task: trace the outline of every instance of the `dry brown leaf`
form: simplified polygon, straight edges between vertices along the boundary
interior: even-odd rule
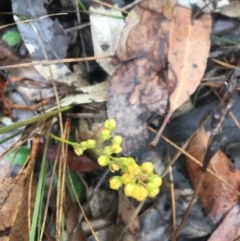
[[[239,202],[239,198],[237,193],[230,189],[214,176],[207,172],[204,177],[201,187],[199,191],[199,196],[200,202],[202,207],[214,223],[218,223],[221,219],[233,206]],[[239,188],[240,180],[240,171],[236,170],[230,162],[227,157],[223,152],[219,150],[214,155],[211,159],[208,168],[214,172],[219,178],[236,190],[240,189]],[[209,139],[209,135],[201,128],[199,128],[189,143],[186,151],[197,159],[202,163],[204,159],[208,144]],[[190,158],[186,158],[186,162],[189,176],[195,189],[197,187],[202,171],[201,167],[194,162]]]
[[[205,70],[210,48],[210,37],[212,24],[211,15],[206,13],[202,14],[199,18],[192,20],[192,10],[179,6],[175,6],[172,18],[169,36],[169,40],[168,63],[169,61],[168,80],[169,90],[171,94],[170,99],[170,112],[174,111],[183,104],[196,89],[200,83]]]
[[[192,11],[193,10],[176,5],[174,9],[170,27],[169,38],[168,63],[168,91],[170,95],[170,104],[168,113],[158,133],[150,145],[156,146],[161,135],[173,113],[177,109],[186,101],[199,85],[205,70],[210,48],[210,36],[212,24],[211,15],[204,12],[198,19],[192,19]]]

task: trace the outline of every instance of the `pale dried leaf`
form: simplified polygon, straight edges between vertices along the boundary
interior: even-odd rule
[[[208,240],[209,241],[214,241],[231,240],[235,240],[235,241],[239,240],[240,234],[240,228],[239,230],[240,224],[240,207],[239,205],[235,205],[227,214],[224,218],[224,219],[221,223],[216,229]]]
[[[107,9],[102,6],[96,7],[91,6],[89,10],[90,14],[90,18],[92,38],[95,56],[112,56],[114,53],[118,40],[119,40],[121,31],[124,25],[123,17],[121,12],[114,9]],[[97,60],[100,66],[110,75],[114,74],[115,68],[111,63],[111,58],[104,60]]]
[[[210,38],[212,22],[210,14],[202,14],[200,18],[192,20],[191,16],[192,12],[191,10],[177,5],[174,10],[173,17],[171,24],[169,36],[169,50],[168,54],[169,68],[168,73],[169,89],[171,93],[170,100],[170,112],[174,111],[184,103],[196,89],[200,83],[200,82],[205,70],[210,47]]]
[[[61,101],[61,105],[62,107],[74,104],[83,104],[95,102],[103,102],[107,101],[108,97],[108,88],[109,84],[108,81],[107,81],[91,86],[87,86],[77,89],[79,92],[83,92],[81,94],[69,95],[62,99]]]

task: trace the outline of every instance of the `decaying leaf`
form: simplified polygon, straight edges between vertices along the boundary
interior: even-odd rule
[[[151,112],[162,114],[165,112],[168,100],[167,86],[163,79],[161,72],[166,66],[168,22],[164,15],[140,6],[136,6],[129,15],[126,21],[126,25],[121,38],[123,41],[119,46],[116,52],[116,56],[113,60],[114,64],[121,63],[121,64],[113,76],[110,84],[108,106],[108,113],[109,117],[115,118],[118,124],[116,132],[120,133],[124,136],[123,151],[130,152],[136,149],[145,142],[148,135],[146,127],[146,122]],[[161,9],[162,3],[158,1],[159,5],[158,9]]]
[[[202,207],[214,223],[218,223],[225,214],[235,205],[239,202],[239,198],[237,193],[230,189],[214,176],[207,172],[204,177],[202,185],[199,192],[199,196],[200,202]],[[232,187],[233,189],[238,190],[240,183],[240,171],[236,170],[230,162],[225,154],[219,149],[211,159],[208,168],[214,172],[219,178]],[[203,162],[207,148],[209,139],[209,135],[202,129],[204,128],[199,128],[191,140],[186,150],[189,153],[201,162]],[[190,158],[186,158],[186,162],[189,176],[194,187],[196,188],[202,171],[201,167],[194,162]]]

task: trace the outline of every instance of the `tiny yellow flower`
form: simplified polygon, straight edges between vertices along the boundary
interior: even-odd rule
[[[74,153],[75,151],[76,155],[80,156],[81,155],[82,155],[84,151],[82,147],[78,144],[79,145],[73,145]]]
[[[122,136],[118,135],[115,135],[112,139],[112,144],[116,144],[121,145],[123,140]]]
[[[160,187],[162,184],[162,179],[159,175],[155,174],[154,174],[152,175],[151,175],[149,179],[149,183],[151,183],[151,185],[155,185],[155,187]]]
[[[120,145],[118,144],[113,144],[111,148],[112,149],[112,153],[117,154],[121,153],[122,151],[122,149]]]
[[[120,169],[119,165],[115,163],[111,163],[109,166],[110,171],[113,172],[121,170]]]
[[[124,188],[124,192],[126,196],[132,196],[133,195],[136,184],[137,183],[132,182],[127,184],[126,184]]]
[[[87,144],[87,148],[92,149],[94,149],[96,146],[96,140],[90,139],[88,141],[87,139],[86,146]]]
[[[102,129],[104,130],[101,130],[100,135],[103,141],[105,141],[109,139],[110,139],[111,135],[111,134],[110,130],[106,129]]]
[[[101,167],[102,166],[107,166],[109,163],[110,162],[109,157],[108,157],[104,155],[100,156],[99,155],[98,162]]]
[[[109,130],[114,130],[116,127],[116,121],[113,119],[107,119],[104,124],[104,127]]]
[[[148,196],[149,198],[153,198],[157,196],[158,195],[160,191],[159,187],[154,187],[149,189],[148,190]]]
[[[136,200],[141,201],[145,200],[148,196],[148,192],[146,188],[142,185],[140,184],[136,184],[135,189],[134,187],[132,198],[133,196]]]
[[[114,176],[110,178],[109,182],[110,184],[110,188],[114,190],[119,190],[119,189],[122,185],[122,181],[120,176]]]
[[[128,172],[132,175],[138,175],[141,171],[141,170],[140,166],[135,163],[131,163],[127,168]]]
[[[153,173],[154,168],[153,163],[149,162],[145,162],[141,165],[141,169],[143,173],[148,175]]]

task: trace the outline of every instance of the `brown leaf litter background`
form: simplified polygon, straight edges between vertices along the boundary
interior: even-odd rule
[[[170,95],[170,109],[168,117],[165,121],[164,126],[173,112],[177,108],[193,93],[200,82],[205,69],[210,45],[211,18],[209,14],[204,14],[200,19],[194,20],[191,19],[191,10],[175,5],[173,14],[171,17],[172,6],[166,6],[160,1],[143,1],[131,11],[126,21],[115,56],[113,59],[113,64],[120,64],[112,78],[110,84],[108,106],[108,113],[109,117],[115,118],[118,124],[116,132],[124,136],[123,150],[127,153],[131,152],[143,145],[148,137],[147,124],[147,120],[153,112],[162,115],[166,113]],[[196,46],[199,50],[200,45],[201,51],[196,55]],[[168,79],[166,81],[167,71],[168,66]],[[167,67],[168,57],[170,63]],[[195,56],[192,61],[193,54]]]

